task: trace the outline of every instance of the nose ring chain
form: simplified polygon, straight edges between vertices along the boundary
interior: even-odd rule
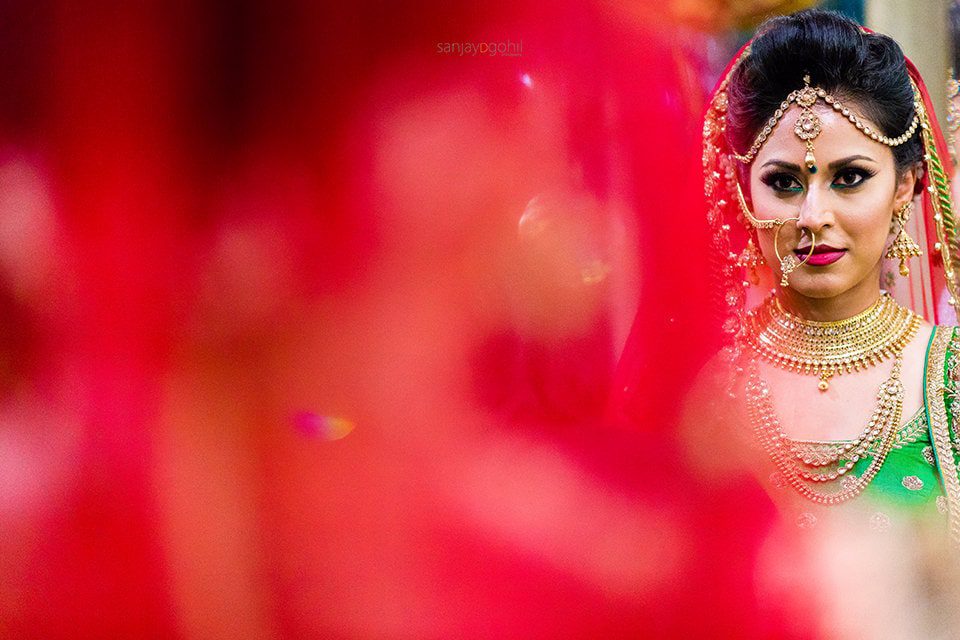
[[[807,262],[808,262],[814,251],[816,240],[814,232],[808,228],[804,227],[799,227],[799,218],[795,217],[781,221],[776,225],[776,229],[774,237],[774,249],[780,264],[782,276],[781,274],[780,286],[785,287],[789,285],[788,277],[795,270]],[[811,240],[810,248],[808,253],[802,261],[798,260],[793,252],[789,252],[785,255],[781,255],[779,248],[779,235],[781,230],[785,224],[785,223],[792,221],[796,222],[801,232],[801,238],[804,233],[809,233]]]
[[[738,181],[736,189],[741,210],[748,222],[756,229],[776,229],[774,237],[774,250],[780,263],[782,276],[780,282],[781,287],[788,287],[788,275],[807,262],[812,255],[816,242],[815,233],[807,227],[799,227],[799,217],[783,219],[778,218],[766,220],[761,220],[755,217],[747,205]],[[810,250],[806,257],[801,261],[791,252],[782,256],[779,250],[778,241],[780,232],[784,225],[791,221],[796,222],[801,231],[801,238],[803,233],[809,233],[811,238]]]

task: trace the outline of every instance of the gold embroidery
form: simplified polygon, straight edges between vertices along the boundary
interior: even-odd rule
[[[934,327],[934,334],[929,350],[924,384],[932,444],[935,450],[947,498],[949,530],[952,542],[960,548],[960,481],[950,436],[950,428],[945,401],[952,390],[944,385],[946,354],[955,330],[953,327]]]
[[[905,476],[902,480],[901,484],[907,489],[913,491],[918,491],[922,489],[924,485],[923,481],[917,476]]]
[[[807,512],[802,512],[797,518],[796,524],[799,528],[804,529],[810,529],[814,527],[817,521],[816,517],[813,513]]]
[[[779,488],[783,488],[789,485],[783,475],[779,472],[772,472],[769,476],[769,480],[772,486]]]
[[[891,527],[891,519],[887,514],[880,512],[875,512],[870,519],[870,528],[879,532],[885,532]]]

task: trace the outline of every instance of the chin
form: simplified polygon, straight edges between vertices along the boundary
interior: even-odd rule
[[[851,285],[842,278],[838,278],[829,274],[805,275],[799,277],[795,274],[790,277],[789,288],[796,293],[809,298],[818,299],[827,299],[838,296],[850,289]]]

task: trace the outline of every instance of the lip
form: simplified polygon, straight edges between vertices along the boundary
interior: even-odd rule
[[[806,257],[809,252],[809,246],[804,250],[795,250],[794,253],[804,264],[812,266],[825,266],[833,263],[840,259],[846,253],[846,249],[838,249],[828,245],[817,245],[814,249],[813,254],[807,259]]]

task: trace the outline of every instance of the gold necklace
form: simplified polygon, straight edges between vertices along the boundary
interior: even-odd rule
[[[878,472],[894,444],[902,415],[904,393],[900,375],[902,363],[902,350],[897,350],[894,355],[893,369],[890,376],[878,389],[877,406],[863,433],[855,440],[840,447],[833,453],[812,458],[805,455],[782,430],[775,414],[768,387],[759,374],[756,361],[751,359],[747,388],[747,408],[756,436],[787,482],[803,496],[819,504],[834,505],[851,499],[861,494]],[[878,445],[869,466],[859,478],[847,474],[861,457],[865,456],[874,445]],[[813,485],[832,482],[841,479],[840,489],[824,493],[814,489]],[[833,472],[815,472],[811,470],[834,464],[839,465]]]
[[[900,305],[888,293],[883,293],[875,304],[866,310],[850,318],[838,321],[820,322],[803,319],[786,311],[774,296],[747,314],[743,334],[748,345],[767,361],[782,369],[820,377],[818,388],[822,391],[829,389],[829,379],[835,375],[854,372],[879,363],[901,351],[916,334],[922,321],[920,316]]]

